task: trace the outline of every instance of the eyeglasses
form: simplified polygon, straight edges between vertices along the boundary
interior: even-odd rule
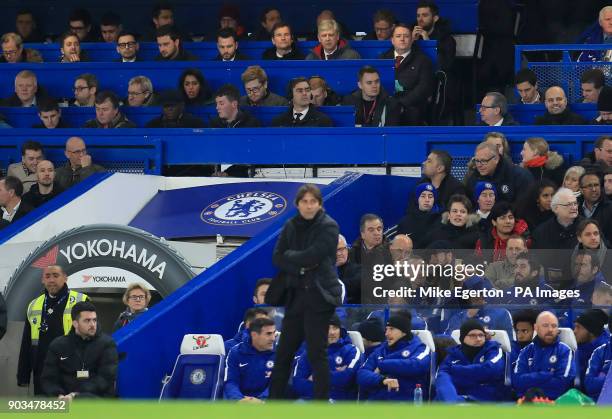
[[[87,86],[75,86],[73,89],[74,91],[79,93],[86,89],[88,89],[91,87]]]
[[[565,203],[561,203],[557,204],[557,205],[565,207],[578,207],[578,205],[577,201],[572,201],[574,202]]]
[[[119,48],[124,49],[130,48],[134,48],[135,47],[137,43],[135,42],[127,42],[123,43],[119,43],[117,44]]]
[[[592,183],[590,184],[586,184],[588,185],[581,186],[581,188],[586,189],[598,189],[602,186],[598,183]]]
[[[80,149],[76,150],[72,150],[74,151],[68,150],[67,151],[68,153],[73,154],[85,154],[87,153],[86,149]]]
[[[19,50],[3,50],[3,54],[6,56],[12,56],[17,55],[18,51]]]
[[[250,88],[245,88],[246,92],[249,94],[253,94],[258,93],[263,89],[263,85],[259,85],[261,86]]]
[[[145,300],[146,296],[144,295],[132,295],[128,297],[128,299],[134,301],[138,301]]]
[[[492,160],[495,159],[496,156],[493,156],[487,159],[474,159],[474,163],[477,165],[484,165],[488,163]]]
[[[148,91],[138,92],[129,92],[128,90],[128,96],[135,96],[146,95],[144,94],[148,93]]]

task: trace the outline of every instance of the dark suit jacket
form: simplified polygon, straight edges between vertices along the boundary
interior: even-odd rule
[[[272,120],[271,125],[273,127],[333,127],[333,122],[329,117],[316,109],[313,105],[310,105],[309,110],[300,122],[294,122],[293,107],[289,105],[289,108],[286,112],[279,115]]]

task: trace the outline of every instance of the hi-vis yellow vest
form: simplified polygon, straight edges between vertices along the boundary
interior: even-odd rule
[[[27,311],[27,319],[30,324],[31,330],[31,344],[36,347],[38,344],[40,333],[40,326],[42,319],[42,312],[45,298],[45,294],[43,294],[30,302]],[[71,311],[73,306],[78,302],[84,301],[88,299],[87,295],[79,292],[70,290],[67,299],[65,309],[63,313],[63,321],[64,335],[68,334],[72,326],[72,322]]]

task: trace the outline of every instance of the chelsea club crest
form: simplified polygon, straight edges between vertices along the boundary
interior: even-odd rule
[[[257,191],[259,192],[245,192],[231,195],[218,200],[207,206],[201,213],[200,217],[205,223],[222,226],[235,226],[252,224],[265,221],[280,215],[287,207],[287,203],[284,197],[278,194],[271,192]]]

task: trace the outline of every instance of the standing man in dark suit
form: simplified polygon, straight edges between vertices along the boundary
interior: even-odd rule
[[[274,250],[273,261],[286,281],[285,315],[270,384],[270,399],[285,399],[291,365],[295,354],[302,342],[306,341],[307,357],[312,368],[313,384],[313,400],[329,400],[330,374],[326,350],[327,344],[328,325],[336,307],[342,303],[344,288],[337,276],[335,265],[339,230],[337,223],[324,212],[321,192],[317,186],[307,183],[298,190],[295,201],[299,214],[289,220],[284,226]]]

